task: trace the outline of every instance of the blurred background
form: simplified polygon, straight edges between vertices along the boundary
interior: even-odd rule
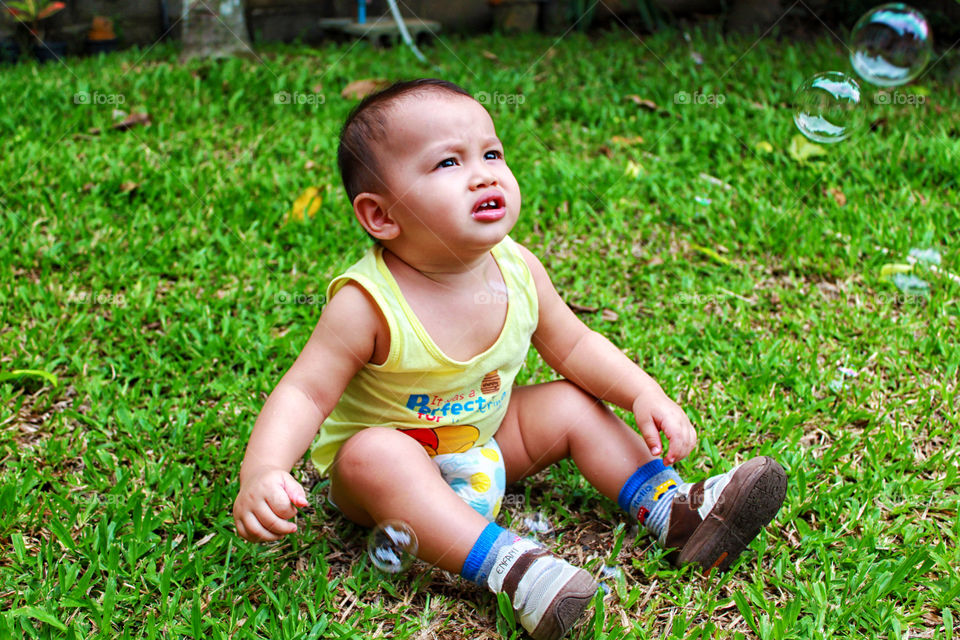
[[[570,29],[584,30],[602,29],[615,23],[639,32],[649,32],[670,24],[722,19],[727,31],[762,33],[772,28],[792,36],[813,35],[828,30],[850,30],[857,18],[877,3],[873,0],[858,0],[850,2],[768,0],[530,0],[407,0],[397,3],[404,17],[438,21],[444,32],[471,34],[493,30],[562,33]],[[196,20],[220,10],[219,4],[240,6],[248,37],[254,42],[293,42],[315,43],[345,37],[330,27],[330,18],[356,18],[358,7],[354,0],[231,0],[227,2],[195,2],[185,8],[183,0],[68,0],[62,10],[43,21],[46,41],[63,42],[69,55],[89,51],[91,35],[95,30],[95,18],[106,18],[114,33],[93,34],[94,39],[111,40],[116,47],[148,46],[162,39],[181,39],[185,14],[193,12]],[[960,4],[955,0],[933,0],[911,3],[925,14],[940,45],[947,48],[960,37]],[[368,20],[390,14],[386,0],[372,0],[365,7]],[[11,20],[1,20],[0,39],[13,39],[16,24]],[[7,1],[4,8],[17,3]]]

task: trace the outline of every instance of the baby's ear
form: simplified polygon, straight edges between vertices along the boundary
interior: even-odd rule
[[[365,192],[357,195],[354,199],[353,204],[355,215],[359,222],[370,235],[379,240],[390,240],[399,236],[400,228],[396,221],[386,210],[385,203],[382,197],[376,194]]]

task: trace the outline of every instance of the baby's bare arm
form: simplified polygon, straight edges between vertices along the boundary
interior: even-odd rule
[[[605,337],[586,326],[570,309],[558,294],[543,266],[533,254],[521,247],[522,253],[530,269],[537,288],[540,321],[533,337],[533,343],[547,364],[560,374],[592,395],[634,413],[639,428],[652,453],[657,456],[661,453],[658,431],[663,430],[670,442],[670,451],[664,458],[668,464],[685,457],[692,449],[696,440],[696,434],[682,410],[666,396],[658,384]]]
[[[239,474],[240,490],[234,506],[234,518],[240,535],[249,540],[273,540],[296,530],[296,525],[285,520],[296,514],[295,506],[306,506],[304,490],[289,474],[294,464],[304,455],[321,424],[336,404],[349,381],[370,358],[374,350],[380,314],[374,303],[359,286],[347,284],[327,304],[315,329],[297,359],[269,396],[254,425]]]

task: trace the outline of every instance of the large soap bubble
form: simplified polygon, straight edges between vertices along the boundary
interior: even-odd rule
[[[835,143],[847,138],[860,127],[863,118],[860,112],[861,91],[857,81],[840,72],[830,71],[817,74],[808,79],[798,88],[795,99],[794,121],[800,131],[810,140],[823,143]]]
[[[928,23],[919,11],[905,4],[894,3],[877,6],[860,18],[852,31],[850,60],[856,73],[864,80],[877,86],[890,87],[904,84],[916,78],[926,66],[932,53],[932,38]]]

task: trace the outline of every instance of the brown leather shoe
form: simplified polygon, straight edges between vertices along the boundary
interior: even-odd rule
[[[771,457],[756,457],[738,466],[728,472],[691,485],[683,484],[674,496],[668,529],[663,543],[665,547],[677,550],[670,559],[677,565],[697,564],[706,572],[713,568],[724,571],[730,567],[749,544],[774,517],[784,501],[786,490],[786,475],[782,467]]]

